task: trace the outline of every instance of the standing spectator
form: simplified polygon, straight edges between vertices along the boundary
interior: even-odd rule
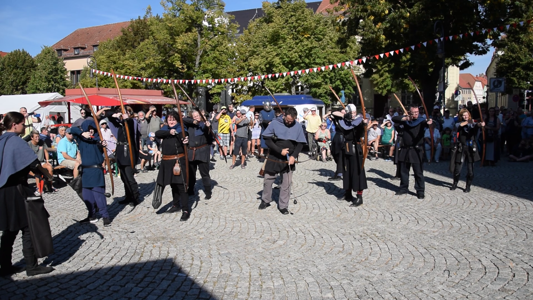
[[[246,117],[247,117],[249,121],[248,139],[247,145],[248,153],[248,157],[253,157],[252,140],[252,131],[254,124],[254,120],[255,107],[253,106],[252,105],[246,113]]]
[[[109,128],[106,120],[104,119],[100,121],[100,123],[102,138],[106,141],[107,147],[107,153],[110,158],[114,159],[115,157],[116,144],[117,142],[115,137]]]
[[[528,139],[533,137],[533,118],[531,112],[526,113],[527,117],[523,120],[522,125],[522,126],[525,130],[525,138]]]
[[[375,160],[379,160],[378,153],[379,143],[381,135],[381,131],[378,127],[378,123],[379,122],[376,121],[372,122],[372,125],[368,131],[367,138],[367,144],[368,146],[373,148],[373,151],[375,155]],[[369,160],[372,160],[372,157],[370,155]]]
[[[495,111],[493,107],[491,107],[488,112],[488,117],[489,118],[485,119],[486,123],[486,149],[485,160],[489,166],[495,166],[495,163],[500,159],[499,150],[498,144],[499,142],[499,138],[498,133],[501,125],[500,121],[496,115],[495,116]]]
[[[141,137],[140,138],[140,151],[144,151],[146,143],[148,139],[149,127],[149,122],[146,120],[144,110],[143,112],[142,110],[137,113],[138,119],[137,121]]]
[[[392,125],[392,120],[386,119],[385,119],[383,124],[381,125],[382,133],[381,139],[381,143],[383,146],[387,146],[389,147],[389,151],[388,155],[385,160],[385,161],[389,161],[392,159],[390,159],[393,155],[395,147],[394,145],[395,137],[396,133],[393,126]]]
[[[48,115],[46,115],[44,120],[43,120],[41,125],[43,129],[44,128],[49,128],[51,124],[50,120],[50,116]]]
[[[229,104],[227,109],[227,113],[230,117],[232,119],[235,117],[236,113],[235,108],[234,110],[234,106],[233,104]]]
[[[228,147],[230,146],[231,136],[230,130],[232,119],[227,113],[227,106],[222,106],[220,111],[215,118],[219,124],[218,128],[218,132],[220,143],[223,148],[223,153],[228,154]],[[220,159],[223,159],[221,151]]]
[[[56,117],[57,115],[56,120],[57,124],[62,124],[64,123],[64,119],[59,111],[58,113],[57,111]]]
[[[249,121],[245,114],[246,114],[246,110],[236,111],[235,121],[236,131],[235,136],[235,140],[232,159],[232,164],[229,169],[232,169],[235,167],[236,157],[240,149],[241,153],[241,168],[244,169],[245,167],[246,152],[247,148],[248,131],[248,127]]]
[[[217,114],[218,105],[213,106],[213,110],[210,114],[209,118],[205,119],[208,120],[211,124],[212,131],[214,135],[214,136],[218,138],[218,129],[219,123],[216,117],[218,113]],[[213,141],[210,151],[211,158],[210,160],[214,162],[215,161],[215,154],[219,151],[217,142]]]
[[[254,115],[254,119],[252,131],[252,141],[251,150],[252,150],[251,154],[255,154],[254,153],[258,155],[259,154],[255,152],[256,146],[257,144],[257,148],[260,148],[260,142],[261,126],[259,118],[259,113],[255,113]]]
[[[442,149],[441,140],[441,136],[439,132],[435,127],[435,123],[439,123],[437,122],[433,122],[425,131],[424,137],[425,143],[425,149],[427,161],[430,162],[432,161],[431,155],[432,149],[432,145],[431,136],[433,136],[434,161],[438,163]]]
[[[441,139],[442,144],[443,154],[442,158],[446,160],[449,159],[450,150],[451,150],[452,133],[452,129],[448,127],[445,127]]]
[[[31,134],[33,130],[33,123],[40,123],[41,121],[38,117],[34,117],[29,114],[28,115],[27,108],[25,107],[21,107],[20,109],[20,113],[24,115],[24,126],[25,128],[23,132],[21,137],[27,142],[31,140]]]
[[[154,166],[158,169],[159,169],[161,158],[160,146],[158,141],[155,137],[155,133],[150,131],[149,135],[149,139],[147,142],[148,153],[153,157]]]
[[[316,106],[312,106],[310,110],[305,113],[304,118],[307,122],[306,133],[307,131],[307,138],[309,146],[309,151],[310,151],[309,155],[312,156],[317,155],[316,148],[316,144],[314,140],[314,137],[322,122],[321,117],[317,114],[317,110]],[[311,114],[309,114],[309,111],[311,111]]]
[[[71,132],[71,128],[66,129],[66,134],[65,138],[61,139],[58,144],[57,149],[58,161],[59,165],[63,166],[71,170],[73,170],[73,174],[74,178],[78,176],[78,167],[82,163],[80,154],[77,147],[76,143],[74,142],[74,138]]]
[[[85,120],[90,119],[91,119],[95,120],[92,118],[90,110],[88,108],[84,107],[85,108],[80,109],[80,113],[81,117],[76,120],[72,125],[71,127],[81,127],[81,125]]]
[[[331,110],[328,110],[326,114],[323,119],[323,122],[326,122],[326,128],[329,130],[331,138],[330,140],[333,140],[334,136],[335,136],[336,130],[335,124],[330,116],[331,116]]]
[[[450,112],[449,110],[445,110],[444,114],[442,127],[443,129],[447,128],[451,128],[452,132],[455,127],[455,122],[454,118],[450,117]]]
[[[148,128],[148,133],[153,132],[155,135],[155,132],[161,129],[161,124],[163,124],[163,120],[157,115],[156,107],[152,105],[151,105],[146,115],[146,118],[149,123]]]
[[[317,141],[319,153],[321,154],[322,161],[324,162],[331,156],[330,149],[331,134],[327,128],[327,123],[323,121],[320,127],[315,134],[314,139]]]

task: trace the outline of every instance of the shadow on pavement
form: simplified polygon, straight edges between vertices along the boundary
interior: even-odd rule
[[[0,299],[16,298],[25,299],[35,298],[46,299],[50,298],[59,299],[89,298],[106,299],[143,299],[149,297],[155,299],[159,298],[172,299],[217,299],[194,280],[170,258],[157,260],[107,267],[100,267],[94,266],[90,269],[66,274],[54,274],[57,270],[47,275],[32,277],[16,281],[8,277],[0,278]]]

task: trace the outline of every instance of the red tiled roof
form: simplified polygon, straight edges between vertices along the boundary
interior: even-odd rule
[[[130,21],[123,22],[103,25],[78,29],[61,40],[52,46],[53,49],[58,50],[63,50],[62,57],[83,56],[91,55],[94,51],[93,46],[96,46],[105,41],[116,37],[122,34],[121,29],[127,27],[130,23]],[[74,48],[80,48],[80,52],[78,55],[74,55]]]
[[[487,80],[486,76],[476,76],[475,78],[476,80],[481,82],[483,87],[485,87],[487,84]]]
[[[459,83],[462,89],[463,88],[468,89],[471,87],[467,84],[470,83],[473,89],[474,86],[476,81],[476,79],[472,74],[468,73],[463,73],[459,75]]]
[[[318,8],[316,12],[316,14],[320,13],[325,14],[329,13],[327,11],[328,9],[332,9],[338,6],[338,2],[336,2],[332,4],[331,5],[330,0],[322,0],[322,2]]]
[[[0,57],[3,57],[7,55],[9,53],[1,51],[0,52]]]

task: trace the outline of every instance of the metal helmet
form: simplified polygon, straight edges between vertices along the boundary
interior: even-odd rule
[[[346,113],[351,113],[349,114],[356,113],[357,109],[356,111],[356,106],[353,104],[348,104],[346,107]]]
[[[272,110],[272,107],[270,101],[265,101],[264,100],[263,105],[264,110],[268,112]]]

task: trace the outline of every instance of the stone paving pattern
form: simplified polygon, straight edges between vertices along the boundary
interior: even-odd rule
[[[96,224],[76,224],[87,215],[84,204],[68,186],[53,194],[44,194],[54,237],[55,254],[41,261],[56,268],[54,273],[28,278],[24,272],[9,278],[0,278],[0,299],[226,299],[533,299],[533,285],[529,278],[533,272],[533,220],[533,188],[530,163],[501,163],[496,167],[475,168],[476,175],[471,194],[463,193],[465,173],[457,191],[449,191],[451,180],[446,163],[425,165],[426,199],[418,200],[414,194],[393,196],[400,182],[391,180],[395,166],[382,160],[365,162],[370,188],[364,192],[364,206],[353,208],[336,197],[342,194],[341,182],[326,181],[333,174],[334,164],[311,161],[298,165],[293,184],[293,196],[299,203],[290,205],[291,215],[281,215],[274,205],[263,211],[257,210],[263,179],[257,176],[261,163],[252,158],[244,171],[238,165],[234,170],[218,159],[211,174],[216,183],[211,200],[205,200],[200,179],[196,187],[199,197],[191,197],[192,217],[188,222],[179,222],[181,214],[160,214],[170,207],[170,188],[165,189],[163,207],[157,211],[150,207],[156,172],[140,173],[137,177],[144,200],[135,210],[118,204],[124,194],[122,182],[117,178],[114,197],[107,199],[113,221],[112,226],[103,228],[102,219]],[[21,241],[17,238],[13,261],[22,266]],[[413,193],[414,179],[411,175],[410,188]]]

